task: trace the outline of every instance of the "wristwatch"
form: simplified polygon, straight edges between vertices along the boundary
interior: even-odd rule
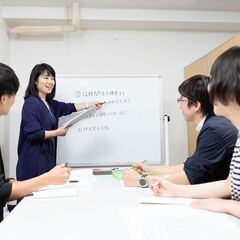
[[[147,178],[147,174],[144,174],[143,176],[142,174],[139,180],[139,187],[143,188],[147,188],[148,187]]]

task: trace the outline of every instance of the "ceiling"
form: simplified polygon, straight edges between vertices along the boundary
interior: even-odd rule
[[[145,9],[154,9],[177,10],[182,10],[219,11],[240,11],[240,0],[171,0],[173,1],[165,0],[20,0],[0,0],[3,6],[41,7],[65,7],[70,6],[74,2],[79,2],[81,8],[112,8]]]
[[[153,30],[208,31],[219,31],[240,32],[240,0],[149,0],[0,0],[0,5],[2,5],[2,15],[9,29],[11,29],[23,26],[35,32],[38,25],[40,30],[42,27],[51,26],[62,27],[69,24],[69,19],[71,19],[71,7],[73,3],[79,3],[80,15],[79,21],[82,29],[98,29]]]

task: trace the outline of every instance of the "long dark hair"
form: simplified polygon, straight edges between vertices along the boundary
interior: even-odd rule
[[[24,99],[25,99],[31,96],[38,96],[38,90],[36,84],[35,84],[39,77],[41,75],[45,73],[49,76],[53,76],[55,80],[56,75],[54,69],[49,65],[45,63],[42,63],[40,64],[35,65],[31,72],[28,85],[26,90],[25,93]],[[55,97],[56,87],[56,81],[55,84],[51,93],[46,95],[46,100],[48,101],[54,98]]]

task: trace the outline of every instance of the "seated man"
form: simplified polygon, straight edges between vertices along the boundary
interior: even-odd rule
[[[24,181],[17,181],[13,179],[6,179],[5,177],[3,163],[2,159],[1,150],[0,151],[0,223],[3,218],[3,208],[7,201],[15,200],[23,197],[44,186],[52,184],[62,184],[66,183],[70,173],[70,169],[62,165],[57,166],[48,172],[37,177]],[[14,103],[16,94],[19,87],[19,81],[17,77],[12,69],[6,65],[0,63],[0,115],[7,115],[11,107]]]
[[[160,178],[164,177],[175,183],[182,184],[196,184],[220,180],[227,179],[229,172],[229,167],[233,151],[237,138],[238,133],[236,128],[226,118],[219,116],[215,116],[213,112],[213,107],[209,100],[208,89],[208,77],[201,75],[196,75],[182,82],[178,89],[181,96],[177,101],[180,105],[180,108],[186,121],[192,122],[197,125],[196,129],[198,133],[195,152],[184,163],[167,167],[165,166],[149,166],[139,162],[134,164],[133,169],[126,169],[124,172],[124,182],[125,186],[138,186],[146,177],[150,182],[151,175],[155,175],[154,178]],[[141,177],[141,181],[139,182],[140,177]]]

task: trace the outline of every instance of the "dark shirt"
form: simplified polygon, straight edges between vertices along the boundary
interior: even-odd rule
[[[229,174],[230,168],[230,164],[233,152],[237,139],[238,131],[226,118],[217,116],[208,116],[205,120],[201,130],[198,135],[197,140],[197,144],[196,149],[193,155],[187,159],[184,165],[184,170],[191,184],[196,184],[214,181],[223,180],[227,178]]]
[[[5,176],[3,162],[2,158],[1,149],[0,150],[0,223],[3,219],[3,208],[8,200],[11,193],[12,188],[12,184],[8,182],[5,178]]]
[[[55,100],[48,101],[49,109],[39,97],[35,97],[31,96],[26,99],[23,106],[22,111],[22,119],[20,128],[20,132],[18,146],[18,155],[17,172],[16,170],[18,180],[24,180],[32,178],[40,175],[52,169],[56,164],[56,137],[45,139],[45,131],[54,130],[58,128],[58,123],[59,117],[70,114],[76,111],[75,105],[71,103],[67,103],[59,102]]]

